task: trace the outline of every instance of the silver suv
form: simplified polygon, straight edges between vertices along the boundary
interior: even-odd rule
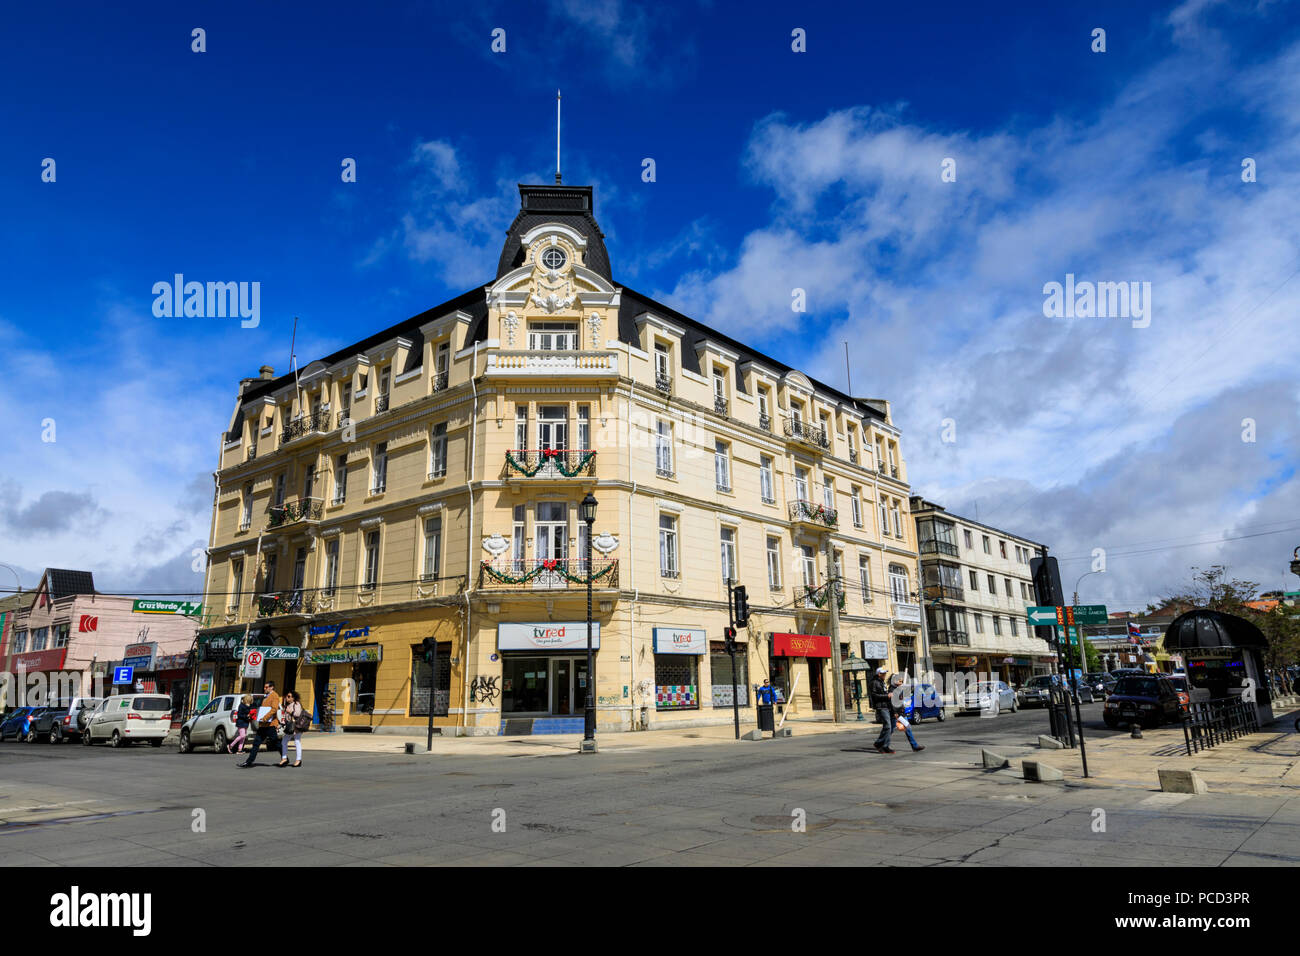
[[[227,745],[237,734],[235,716],[243,695],[239,694],[226,694],[213,699],[204,709],[184,723],[180,731],[179,749],[181,753],[191,753],[196,746],[211,746],[217,752],[225,751]],[[254,694],[251,712],[255,715],[264,695]]]

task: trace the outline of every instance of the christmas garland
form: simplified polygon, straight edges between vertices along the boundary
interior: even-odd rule
[[[837,514],[835,510],[826,508],[823,504],[817,504],[800,499],[797,503],[797,510],[812,520],[820,521],[830,527],[837,526]]]
[[[579,584],[593,583],[610,574],[616,566],[616,562],[611,562],[604,568],[585,577],[572,574],[559,559],[542,560],[531,569],[518,576],[512,575],[491,566],[491,561],[482,561],[482,568],[491,578],[500,583],[516,585],[531,581],[545,573],[557,573],[570,583]]]
[[[274,527],[290,522],[300,520],[306,517],[318,518],[320,514],[320,503],[309,499],[295,502],[290,502],[271,510],[269,526]]]
[[[825,607],[827,603],[827,592],[828,584],[808,589],[808,596],[818,609]],[[844,610],[846,602],[844,589],[843,591],[842,587],[837,589],[837,605],[840,610]]]
[[[531,467],[525,462],[517,461],[511,451],[506,451],[506,461],[510,468],[526,477],[533,477],[540,472],[547,462],[553,460],[558,471],[566,477],[575,477],[584,471],[594,458],[596,452],[591,450],[585,451],[573,469],[568,468],[567,459],[568,451],[564,449],[542,449],[535,465]]]

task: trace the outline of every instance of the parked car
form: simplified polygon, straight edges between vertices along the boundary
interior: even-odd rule
[[[1117,679],[1109,673],[1101,672],[1085,674],[1085,680],[1091,688],[1095,698],[1105,699],[1111,691]]]
[[[943,722],[946,718],[940,693],[933,685],[927,684],[914,685],[905,684],[902,688],[901,698],[904,703],[905,716],[911,724],[919,723],[923,719],[932,717]]]
[[[22,706],[14,709],[6,715],[0,725],[0,741],[11,738],[18,739],[24,735],[28,716],[39,708],[32,706]]]
[[[1191,700],[1190,695],[1190,685],[1185,674],[1176,673],[1168,675],[1167,678],[1178,694],[1182,710],[1186,712],[1189,708]]]
[[[50,743],[56,744],[81,737],[88,714],[101,702],[102,698],[86,697],[76,697],[67,702],[59,702],[46,708],[33,721],[27,738],[30,743],[42,739]]]
[[[234,720],[242,695],[230,694],[214,698],[205,708],[185,722],[181,727],[179,744],[181,753],[191,753],[196,746],[210,746],[217,752],[223,752],[227,745],[237,734]],[[264,695],[254,694],[253,714],[260,705]]]
[[[1016,692],[1006,683],[999,681],[990,681],[979,683],[967,689],[962,696],[959,709],[963,712],[977,711],[996,717],[1004,708],[1013,713],[1018,710],[1018,702]]]
[[[108,698],[92,712],[87,722],[83,743],[109,742],[116,747],[122,747],[139,740],[146,740],[155,747],[159,747],[170,730],[171,718],[171,699],[165,696],[146,694],[122,694]]]
[[[1045,706],[1050,702],[1051,688],[1059,683],[1058,675],[1048,674],[1032,676],[1019,691],[1019,703],[1023,706]]]
[[[1103,720],[1108,727],[1115,728],[1123,724],[1139,723],[1145,727],[1155,727],[1166,721],[1179,719],[1181,704],[1178,694],[1172,683],[1165,677],[1156,675],[1124,676],[1117,683],[1103,709]]]

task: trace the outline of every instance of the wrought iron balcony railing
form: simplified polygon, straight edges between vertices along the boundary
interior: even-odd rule
[[[377,397],[375,403],[375,408],[376,414],[384,412],[389,409],[390,400],[390,396],[386,394]]]
[[[593,558],[589,569],[584,559],[521,559],[503,558],[495,560],[486,560],[481,563],[478,588],[490,589],[531,590],[556,590],[585,589],[589,581],[597,589],[618,589],[618,563],[617,559]]]
[[[672,385],[672,381],[670,376],[660,374],[656,374],[655,385],[658,391],[666,395],[671,394]]]
[[[345,407],[345,408],[337,413],[335,428],[342,428],[346,422],[350,419],[350,408]]]
[[[770,415],[764,413],[760,413],[759,418],[759,425],[760,429],[771,432],[771,419]]]
[[[588,449],[512,449],[505,453],[505,472],[507,478],[537,478],[541,479],[593,477],[596,451]]]
[[[819,523],[832,528],[837,527],[838,517],[837,511],[822,504],[802,499],[789,502],[789,516],[792,521]]]
[[[319,521],[322,517],[324,505],[323,499],[315,498],[308,498],[289,501],[282,505],[272,507],[269,512],[268,528],[276,528],[302,521]]]
[[[796,440],[824,449],[829,448],[829,439],[823,427],[799,420],[787,418],[784,424],[784,433],[786,437]]]
[[[857,465],[859,460],[858,452],[855,450],[850,450],[848,453],[848,459],[852,464]]]
[[[432,378],[432,391],[436,392],[441,391],[446,389],[448,385],[448,372],[444,370],[440,372],[435,372]]]
[[[325,432],[328,428],[329,416],[328,411],[318,411],[309,415],[297,417],[289,422],[281,432],[280,445],[286,444],[298,438],[308,434]]]
[[[803,606],[807,607],[822,609],[827,607],[828,601],[828,584],[817,586],[803,586],[802,591]],[[845,591],[842,582],[838,582],[835,589],[837,596],[837,606],[839,610],[844,611],[846,604]]]
[[[954,543],[934,539],[925,539],[920,542],[920,552],[923,554],[941,554],[951,556],[959,556],[958,546]]]
[[[969,647],[970,643],[968,632],[956,630],[942,629],[930,632],[930,643],[934,645],[957,646]]]
[[[725,416],[728,414],[728,400],[722,396],[714,395],[714,409],[717,414]]]
[[[258,618],[289,615],[308,615],[315,612],[315,593],[304,589],[295,589],[283,592],[264,594],[256,598]]]

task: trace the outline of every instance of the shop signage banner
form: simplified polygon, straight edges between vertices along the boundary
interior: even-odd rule
[[[197,642],[199,650],[199,659],[206,661],[227,661],[237,658],[239,649],[244,645],[245,633],[243,627],[228,631],[199,635]],[[249,630],[247,636],[248,646],[261,646],[269,636],[269,632],[263,628],[254,628]]]
[[[326,646],[332,646],[340,640],[351,640],[371,636],[371,629],[369,625],[348,629],[349,621],[342,621],[334,624],[313,625],[309,631],[309,635],[315,637],[326,635],[331,636]]]
[[[866,641],[862,641],[862,657],[872,660],[882,660],[888,658],[888,651],[886,642]]]
[[[123,666],[128,666],[139,672],[153,672],[157,648],[157,642],[145,642],[126,646],[122,660]]]
[[[361,645],[356,647],[309,649],[301,652],[301,662],[304,666],[325,665],[340,663],[376,663],[382,660],[382,645]]]
[[[213,674],[213,669],[210,664],[201,668],[198,675],[195,703],[196,710],[202,710],[210,701],[212,692]]]
[[[154,667],[156,672],[162,672],[188,669],[189,663],[189,654],[184,652],[179,654],[163,655],[156,657]]]
[[[298,647],[281,646],[249,645],[247,650],[260,652],[265,660],[298,660],[302,653]]]
[[[132,613],[171,614],[179,614],[189,616],[197,615],[202,611],[202,602],[144,600],[133,600]]]
[[[14,654],[11,659],[11,666],[16,671],[20,669],[28,672],[62,670],[67,648],[61,648],[26,652]]]
[[[511,622],[498,624],[498,650],[537,650],[552,651],[567,650],[574,651],[586,649],[587,635],[585,622],[552,622],[530,623]],[[600,622],[592,622],[592,648],[600,649]]]
[[[813,635],[786,633],[774,633],[773,638],[773,656],[794,657],[806,657],[829,658],[831,654],[830,637],[823,635]]]
[[[653,653],[668,654],[702,655],[708,652],[708,641],[706,629],[700,628],[692,628],[654,627],[653,632]]]

